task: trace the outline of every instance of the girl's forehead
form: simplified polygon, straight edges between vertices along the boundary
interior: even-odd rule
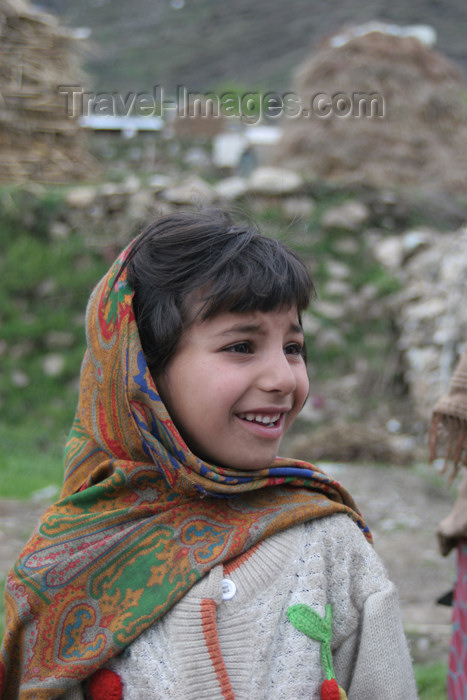
[[[201,320],[194,324],[197,328],[199,332],[203,332],[209,334],[219,334],[235,332],[264,332],[270,329],[275,329],[282,330],[286,332],[302,332],[300,320],[297,308],[295,306],[285,309],[279,309],[268,311],[262,311],[234,312],[226,311],[220,312],[204,320]]]

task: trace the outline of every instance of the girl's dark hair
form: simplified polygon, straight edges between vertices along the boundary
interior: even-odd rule
[[[255,226],[249,223],[237,223],[224,211],[215,210],[204,212],[183,212],[162,216],[149,225],[135,242],[126,261],[128,280],[134,291],[134,309],[142,345],[150,371],[155,377],[165,369],[177,346],[183,331],[197,318],[204,320],[220,312],[269,311],[296,305],[299,313],[306,309],[315,290],[306,266],[296,254],[277,240],[263,236]]]

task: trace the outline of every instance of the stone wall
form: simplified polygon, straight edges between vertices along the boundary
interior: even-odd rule
[[[399,333],[398,346],[403,355],[406,379],[415,406],[421,418],[428,418],[434,403],[445,390],[457,361],[467,341],[467,226],[454,232],[446,233],[424,229],[415,231],[409,231],[399,236],[392,236],[373,243],[373,251],[376,258],[396,274],[401,280],[402,290],[392,301],[392,310]]]

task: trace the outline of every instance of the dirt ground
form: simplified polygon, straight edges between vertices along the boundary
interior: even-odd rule
[[[435,534],[437,523],[447,514],[454,495],[435,478],[433,468],[421,465],[416,468],[322,464],[323,469],[349,489],[364,515],[374,535],[375,547],[385,563],[390,577],[398,587],[406,630],[415,660],[423,663],[446,660],[450,631],[451,608],[435,604],[438,597],[452,588],[455,577],[455,557],[453,552],[445,559],[438,552]],[[0,580],[3,579],[46,505],[44,502],[23,502],[0,500]]]

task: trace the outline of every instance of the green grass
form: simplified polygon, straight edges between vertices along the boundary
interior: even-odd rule
[[[447,700],[446,687],[447,666],[443,663],[434,663],[436,664],[426,665],[415,664],[415,673],[420,700]]]
[[[2,498],[21,499],[28,499],[37,491],[51,485],[55,486],[60,490],[63,479],[63,448],[66,437],[65,432],[53,439],[32,424],[25,423],[18,426],[0,424],[0,493]]]

